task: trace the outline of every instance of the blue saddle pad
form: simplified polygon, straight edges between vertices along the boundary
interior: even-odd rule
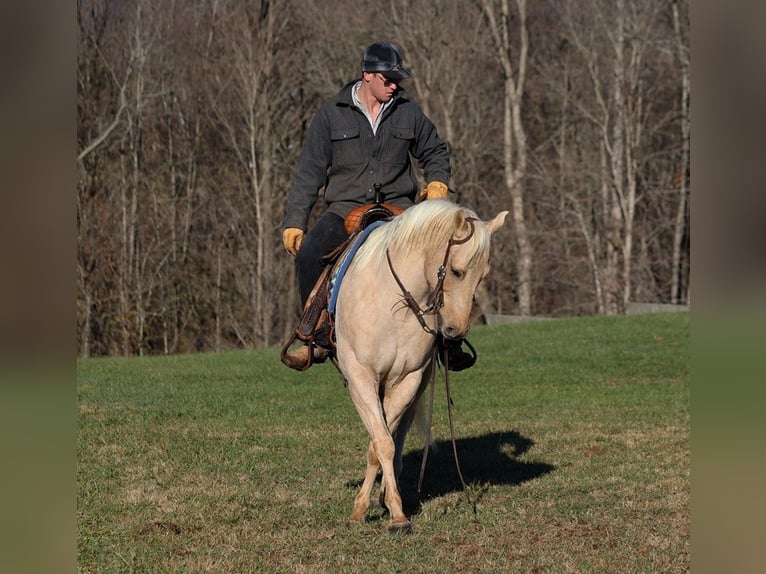
[[[334,313],[340,286],[346,271],[351,261],[359,248],[366,239],[370,232],[386,222],[382,220],[378,220],[365,227],[355,240],[344,256],[340,264],[331,276],[330,283],[330,297],[328,307],[329,313]]]

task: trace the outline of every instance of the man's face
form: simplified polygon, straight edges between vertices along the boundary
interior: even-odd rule
[[[386,77],[381,73],[372,73],[373,78],[370,83],[372,93],[377,100],[381,102],[387,102],[391,100],[398,86],[398,81]]]

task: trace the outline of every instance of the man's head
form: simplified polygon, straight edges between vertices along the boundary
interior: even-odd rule
[[[397,83],[403,80],[411,77],[410,72],[402,66],[403,61],[400,51],[396,46],[389,42],[376,42],[367,47],[363,55],[361,63],[361,68],[362,72],[378,73],[390,80]]]

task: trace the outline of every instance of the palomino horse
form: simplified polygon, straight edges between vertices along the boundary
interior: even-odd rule
[[[389,530],[409,530],[412,526],[403,511],[397,480],[401,469],[405,437],[417,414],[417,403],[428,383],[432,372],[437,333],[449,339],[463,339],[469,330],[474,293],[480,281],[489,271],[490,235],[502,226],[508,211],[503,211],[488,222],[481,221],[475,213],[446,200],[428,200],[410,208],[389,222],[373,230],[348,267],[338,293],[335,314],[337,365],[347,382],[352,400],[371,438],[367,453],[367,467],[363,483],[354,501],[350,522],[362,522],[370,503],[370,494],[378,472],[382,469],[381,500],[391,514]]]

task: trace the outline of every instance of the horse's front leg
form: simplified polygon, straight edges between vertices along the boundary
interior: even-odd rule
[[[382,470],[382,480],[385,487],[385,504],[391,515],[390,530],[409,529],[410,523],[403,511],[401,498],[398,491],[394,469],[395,444],[383,412],[383,408],[377,393],[377,383],[373,381],[362,382],[353,377],[349,381],[349,389],[352,400],[371,438],[372,453],[379,463]],[[361,520],[361,516],[357,511],[369,504],[369,490],[373,484],[368,479],[372,472],[371,458],[368,451],[368,462],[367,473],[362,488],[355,501],[351,521]],[[392,425],[395,429],[397,420]],[[364,494],[366,500],[361,500]]]
[[[430,366],[425,371],[420,377],[419,386],[416,390],[414,398],[406,408],[403,403],[388,400],[388,394],[384,403],[384,410],[389,421],[389,429],[392,433],[395,445],[394,470],[397,486],[399,485],[399,481],[403,467],[403,457],[405,441],[414,421],[420,419],[419,406],[422,396],[430,381]],[[384,500],[384,489],[386,485],[382,485],[380,497],[381,506]],[[399,411],[400,415],[396,418],[390,417],[390,413]],[[414,373],[409,383],[414,385],[417,378]],[[430,424],[430,421],[423,421],[419,424]],[[423,428],[424,437],[427,429]],[[401,496],[401,488],[399,491]]]
[[[411,523],[404,513],[402,501],[398,486],[394,468],[395,447],[393,439],[389,434],[388,438],[373,442],[376,452],[381,461],[382,473],[382,492],[383,504],[388,510],[391,516],[389,527],[390,531],[411,530]]]
[[[402,469],[404,444],[409,430],[417,413],[417,402],[427,384],[427,380],[422,371],[415,371],[407,375],[392,387],[386,389],[383,402],[383,409],[389,432],[393,441],[392,473],[388,478],[384,473],[381,485],[380,503],[390,509],[392,516],[390,530],[396,530],[410,527],[409,521],[403,522],[398,521],[390,505],[392,499],[401,507],[401,491],[399,487],[399,479]]]
[[[403,466],[403,453],[405,440],[411,425],[414,418],[414,406],[409,408],[400,421],[398,427],[394,430],[392,434],[394,441],[395,454],[394,455],[394,473],[397,490]],[[381,481],[381,489],[379,495],[379,504],[385,508],[386,484],[384,480]],[[400,495],[401,497],[401,490],[398,490]]]

